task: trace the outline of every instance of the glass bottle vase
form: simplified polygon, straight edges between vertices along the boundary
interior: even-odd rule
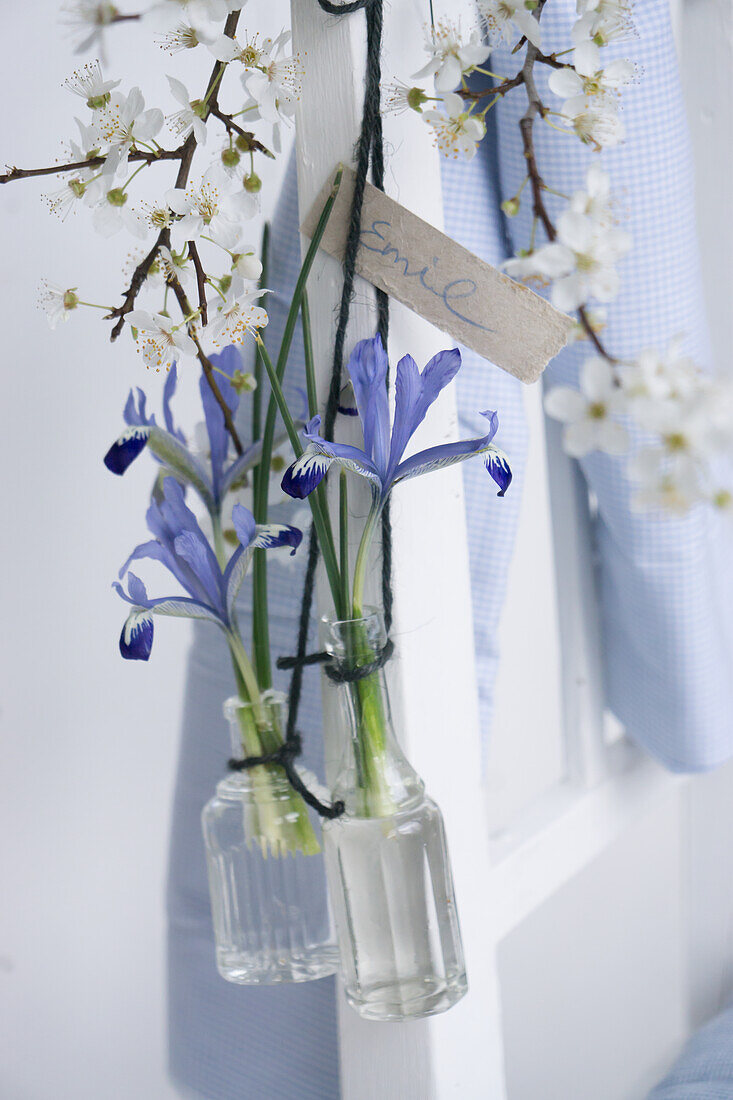
[[[429,1016],[446,1010],[466,994],[467,984],[459,925],[442,815],[437,805],[425,794],[423,782],[404,757],[394,733],[384,673],[380,669],[360,680],[338,684],[344,751],[332,795],[345,803],[345,814],[323,824],[326,867],[340,950],[342,977],[348,1002],[363,1018],[393,1021]],[[386,639],[379,614],[371,613],[363,619],[342,621],[323,620],[325,649],[335,658],[337,668],[351,670],[371,663]]]
[[[208,802],[202,813],[218,971],[226,980],[241,984],[268,984],[306,981],[332,975],[338,968],[338,957],[328,899],[318,817],[291,787],[281,766],[272,763],[240,771],[233,770],[218,783],[215,796]],[[284,696],[270,692],[255,706],[236,697],[228,699],[223,708],[230,725],[232,752],[235,759],[273,752],[282,741]]]

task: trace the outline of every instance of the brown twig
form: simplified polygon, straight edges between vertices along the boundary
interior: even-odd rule
[[[138,294],[144,283],[148,273],[162,246],[169,247],[170,239],[169,229],[163,229],[159,234],[155,244],[134,271],[128,288],[124,295],[122,303],[107,315],[108,319],[118,318],[109,336],[113,342],[118,337],[123,328],[126,315],[133,309]],[[196,150],[196,139],[192,132],[181,147],[180,163],[174,187],[179,190],[186,186],[193,157]],[[220,77],[225,67],[225,63],[217,61],[213,67],[205,94],[208,98],[209,113],[216,104]],[[234,37],[240,13],[236,11],[228,15],[223,33],[229,37]]]
[[[470,99],[477,100],[492,96],[503,95],[523,83],[523,73],[520,71],[515,77],[509,78],[498,85],[488,86],[484,89],[474,91],[467,89],[462,89],[459,94],[465,99]]]
[[[188,241],[188,251],[196,272],[199,306],[199,313],[204,327],[208,322],[208,318],[206,298],[206,275],[196,245],[194,241]]]
[[[548,55],[538,52],[535,60],[540,63],[544,64],[557,69],[560,69],[568,67],[567,63],[558,60],[554,53]]]
[[[526,88],[528,103],[527,110],[519,122],[528,174],[532,193],[533,214],[541,223],[549,241],[556,241],[557,232],[545,204],[544,197],[546,186],[539,171],[536,159],[533,136],[534,123],[537,117],[544,117],[545,109],[539,96],[534,78],[534,65],[539,60],[548,64],[547,58],[532,44],[528,43],[522,73],[522,82]],[[588,338],[600,355],[611,362],[615,362],[614,358],[609,354],[591,324],[585,306],[580,306],[577,311],[580,322]],[[540,0],[534,14],[538,21],[547,0]]]
[[[234,423],[231,412],[220,390],[215,378],[213,365],[202,349],[195,327],[191,321],[187,326],[189,334],[197,347],[197,356],[209,386],[222,412],[226,428],[239,455],[243,454],[243,448]],[[168,282],[178,302],[180,308],[185,318],[189,318],[193,311],[184,290],[175,274],[169,274]]]
[[[0,185],[23,179],[64,173],[102,166],[106,158],[99,156],[94,156],[85,160],[59,165],[54,165],[42,168],[26,169],[8,166],[8,171],[0,176]],[[171,150],[162,149],[155,152],[151,152],[140,150],[131,151],[128,156],[128,160],[134,162],[143,162],[150,165],[160,161],[181,160],[184,146]]]

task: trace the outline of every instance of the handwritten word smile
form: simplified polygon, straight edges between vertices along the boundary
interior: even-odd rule
[[[369,229],[361,230],[360,239],[362,247],[389,259],[397,266],[402,265],[404,277],[417,279],[424,288],[442,301],[449,312],[458,318],[474,327],[490,333],[495,331],[460,312],[453,303],[470,298],[477,292],[477,285],[473,280],[465,278],[453,280],[442,287],[431,285],[428,276],[432,269],[431,282],[439,263],[439,257],[433,257],[432,263],[411,271],[409,258],[400,254],[399,249],[383,234],[392,228],[388,220],[374,220]],[[373,243],[375,239],[379,244]]]

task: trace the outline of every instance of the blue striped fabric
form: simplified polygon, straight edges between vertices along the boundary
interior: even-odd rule
[[[231,690],[227,655],[215,631],[197,623],[191,661],[173,821],[169,890],[170,1055],[172,1074],[189,1095],[210,1100],[335,1100],[339,1095],[335,987],[332,979],[305,985],[250,990],[225,983],[216,972],[199,816],[224,767],[228,747],[220,703]],[[724,532],[701,509],[684,520],[657,520],[631,515],[623,462],[593,455],[582,465],[599,502],[597,534],[601,573],[608,701],[634,738],[671,767],[690,770],[716,765],[733,751],[731,679],[731,591],[723,592]],[[643,0],[637,16],[640,38],[614,53],[633,56],[645,68],[643,82],[625,93],[627,144],[604,155],[620,197],[620,215],[632,228],[637,245],[623,266],[624,290],[609,310],[608,341],[617,354],[626,355],[685,331],[689,350],[704,363],[708,358],[693,227],[691,170],[666,0]],[[479,463],[464,463],[481,718],[485,735],[490,730],[494,678],[498,660],[496,635],[517,522],[527,438],[519,383],[467,351],[458,386],[459,413],[466,435],[479,433],[478,409],[500,410],[499,444],[510,453],[516,480],[507,498],[497,500]],[[526,209],[507,226],[498,209],[500,196],[513,195],[525,175],[517,124],[523,94],[519,91],[491,113],[500,135],[490,134],[473,162],[443,162],[445,226],[450,235],[494,265],[509,255],[508,229],[518,247],[527,243],[529,228]],[[273,225],[268,342],[276,348],[298,266],[296,181],[291,167]],[[576,140],[537,125],[538,154],[549,184],[564,193],[580,185],[589,156]],[[271,572],[272,641],[275,654],[292,652],[295,627],[292,595],[303,569],[298,557],[273,561]],[[307,745],[306,763],[321,773],[318,672],[307,674],[300,725]],[[542,17],[548,49],[566,43],[574,11],[573,0],[553,0]],[[559,356],[552,368],[553,380],[574,380],[582,350],[575,346]],[[303,379],[302,344],[295,344],[290,377],[291,395]],[[491,65],[497,72],[515,71],[507,51],[495,51]],[[247,589],[240,598],[242,625],[249,628]],[[293,517],[291,505],[278,518]]]

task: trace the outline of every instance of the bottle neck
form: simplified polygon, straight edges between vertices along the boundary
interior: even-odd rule
[[[237,696],[229,697],[224,704],[224,715],[229,724],[230,747],[232,760],[238,760],[266,755],[276,751],[283,744],[286,716],[286,696],[281,692],[270,691],[263,693],[256,705]],[[230,772],[230,778],[235,777],[239,786],[251,785],[252,772],[260,770],[256,768]],[[283,784],[287,786],[287,780],[283,773]]]
[[[384,672],[380,667],[359,678],[358,673],[373,664],[383,648],[386,638],[381,618],[376,612],[370,611],[363,618],[350,620],[323,619],[323,637],[326,650],[332,657],[335,674],[344,678],[335,683],[340,696],[339,717],[339,733],[342,744],[341,765],[334,785],[333,798],[343,800],[348,815],[364,817],[385,817],[420,801],[424,794],[424,785],[405,757],[395,736],[390,703]]]

